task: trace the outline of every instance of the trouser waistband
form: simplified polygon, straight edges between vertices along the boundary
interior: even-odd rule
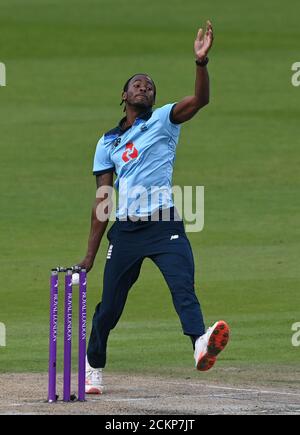
[[[149,215],[145,216],[129,216],[122,218],[117,218],[116,220],[121,222],[124,221],[140,222],[159,221],[181,221],[182,219],[179,214],[176,208],[175,207],[171,207],[169,208],[161,208],[157,210],[153,213]]]

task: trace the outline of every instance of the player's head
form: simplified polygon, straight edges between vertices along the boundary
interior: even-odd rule
[[[156,87],[154,81],[146,74],[138,73],[128,79],[123,88],[121,105],[124,103],[130,105],[135,106],[140,108],[149,109],[155,104],[156,91]]]

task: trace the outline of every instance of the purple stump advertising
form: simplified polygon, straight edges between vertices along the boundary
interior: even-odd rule
[[[86,337],[87,315],[87,279],[86,270],[82,269],[80,272],[79,283],[79,331],[78,329],[79,336],[79,340],[78,347],[79,345],[78,362],[78,401],[85,401],[85,377],[86,355]]]
[[[64,318],[64,369],[63,392],[63,401],[68,403],[71,399],[71,362],[72,340],[72,269],[68,269],[65,276],[65,295]]]
[[[50,281],[50,323],[49,346],[49,364],[48,377],[49,375],[48,384],[48,402],[54,402],[57,400],[56,391],[56,375],[57,353],[57,347],[58,325],[58,271],[52,271]]]

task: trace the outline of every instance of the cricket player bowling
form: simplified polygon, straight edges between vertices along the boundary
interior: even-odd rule
[[[93,171],[98,189],[104,186],[112,188],[115,173],[115,188],[120,191],[116,220],[108,232],[109,248],[104,272],[102,300],[96,307],[87,351],[86,394],[102,394],[104,386],[102,372],[106,365],[107,345],[110,332],[117,324],[122,314],[130,288],[138,279],[143,260],[148,257],[157,265],[170,289],[174,306],[181,322],[183,333],[191,338],[196,368],[200,371],[212,369],[218,355],[227,345],[229,338],[229,328],[225,320],[218,321],[210,328],[206,330],[200,305],[195,292],[194,283],[194,261],[191,246],[187,237],[182,219],[178,215],[172,199],[172,177],[176,151],[182,124],[190,120],[209,103],[209,94],[208,55],[213,43],[213,30],[211,22],[207,21],[206,30],[199,29],[194,45],[196,77],[194,95],[185,97],[180,101],[154,109],[156,94],[156,85],[148,74],[136,74],[126,81],[122,94],[125,115],[116,127],[105,133],[100,139],[96,148]],[[107,197],[98,194],[92,210],[91,226],[86,255],[79,265],[90,271],[92,267],[110,218],[99,219],[96,210]],[[143,186],[146,195],[136,208],[131,195],[136,186]],[[157,195],[151,195],[151,189],[155,185]],[[123,187],[126,183],[127,197],[123,192]]]

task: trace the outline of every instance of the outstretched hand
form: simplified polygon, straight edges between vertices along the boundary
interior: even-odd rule
[[[84,268],[88,272],[92,269],[94,261],[88,257],[85,257],[81,262],[76,265],[80,267],[80,268]]]
[[[194,48],[196,59],[202,61],[207,55],[212,46],[214,37],[212,25],[210,21],[207,21],[207,26],[205,34],[202,28],[199,29],[194,45]]]

